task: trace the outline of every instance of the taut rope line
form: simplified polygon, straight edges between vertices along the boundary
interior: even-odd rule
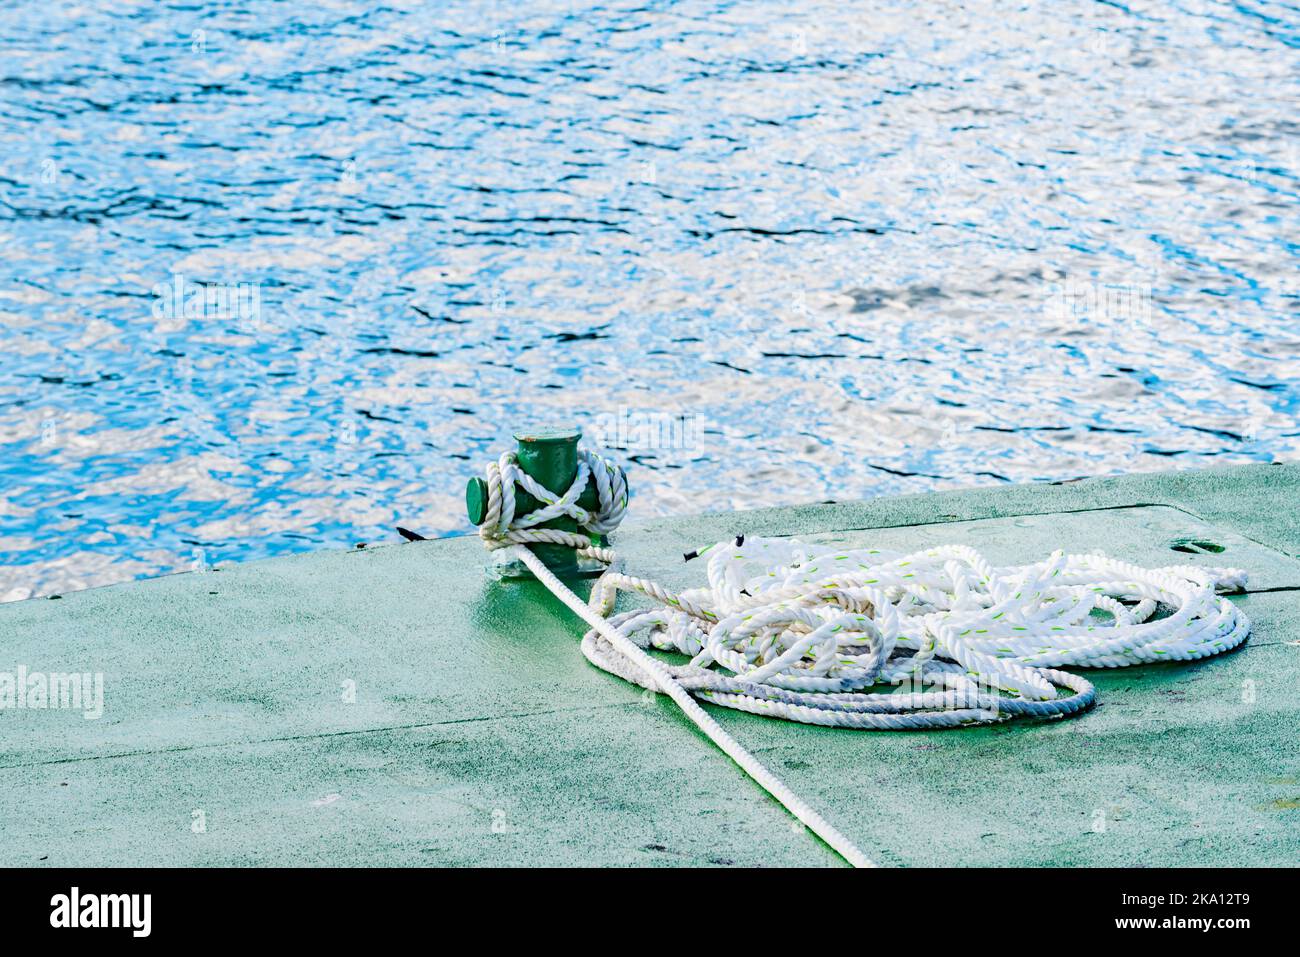
[[[743,536],[698,550],[707,558],[707,586],[673,593],[657,583],[608,568],[584,604],[527,546],[534,543],[567,545],[610,566],[617,555],[580,534],[534,526],[564,515],[592,534],[609,534],[626,511],[626,481],[619,466],[589,451],[580,451],[578,475],[563,496],[543,488],[519,468],[512,452],[487,467],[488,508],[480,533],[489,549],[507,549],[590,627],[580,647],[592,664],[642,687],[667,694],[704,733],[797,818],[854,866],[872,866],[861,851],[735,741],[695,700],[804,723],[862,729],[946,728],[1026,717],[1060,717],[1080,713],[1096,700],[1092,683],[1059,667],[1111,667],[1202,658],[1235,648],[1250,635],[1250,619],[1217,591],[1242,589],[1247,578],[1243,570],[1174,566],[1151,570],[1102,556],[1054,553],[1042,562],[995,568],[972,548],[952,544],[907,554],[869,549],[839,549]],[[611,615],[619,590],[642,593],[658,605]],[[544,505],[520,520],[514,516],[516,482]],[[576,503],[591,476],[595,481],[600,506],[593,514]],[[686,654],[690,662],[674,667],[648,655],[647,648]],[[890,684],[902,690],[875,693],[870,688]]]

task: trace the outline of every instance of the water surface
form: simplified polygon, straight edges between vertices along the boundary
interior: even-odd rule
[[[392,540],[395,523],[435,534],[464,530],[462,486],[522,423],[577,419],[629,461],[636,514],[687,512],[1292,457],[1300,376],[1297,90],[1300,9],[1293,3],[746,3],[252,3],[16,2],[0,10],[0,598],[11,599],[269,554]]]

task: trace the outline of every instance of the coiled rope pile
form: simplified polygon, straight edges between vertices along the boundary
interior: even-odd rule
[[[616,555],[582,535],[534,526],[564,514],[593,534],[609,534],[626,511],[626,482],[617,464],[583,450],[576,480],[563,496],[554,495],[520,471],[511,452],[487,469],[490,503],[480,531],[489,549],[507,548],[590,626],[581,647],[590,662],[637,685],[667,694],[739,765],[852,864],[870,864],[861,852],[734,741],[694,700],[805,723],[864,729],[942,728],[1028,717],[1057,717],[1078,713],[1095,701],[1095,686],[1060,667],[1111,667],[1208,657],[1241,645],[1251,632],[1248,617],[1218,592],[1244,588],[1244,571],[1183,566],[1147,569],[1102,556],[1055,553],[1039,563],[993,567],[972,548],[949,545],[906,554],[867,549],[836,549],[782,540],[737,537],[699,550],[707,559],[707,586],[674,593],[652,581],[607,569],[585,604],[525,546],[536,542],[570,545],[582,554],[613,565]],[[513,514],[515,481],[546,506],[518,520]],[[640,593],[658,605],[611,615],[619,590]],[[600,508],[593,514],[576,505],[590,475],[595,480]],[[646,653],[648,648],[688,655],[690,662],[672,666]]]

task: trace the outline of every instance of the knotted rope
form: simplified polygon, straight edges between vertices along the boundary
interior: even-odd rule
[[[594,558],[610,565],[615,557],[613,552],[593,544],[591,535],[606,536],[620,524],[626,512],[628,498],[625,472],[617,464],[588,450],[579,449],[576,477],[564,495],[557,495],[541,485],[518,466],[516,452],[505,452],[498,461],[487,466],[488,505],[479,533],[489,550],[538,543],[574,547],[580,556]],[[520,486],[542,504],[540,508],[516,518],[516,485]],[[590,478],[595,480],[599,508],[593,513],[577,504]],[[588,535],[537,526],[563,516],[573,519]]]
[[[1095,702],[1093,684],[1058,667],[1118,667],[1140,663],[1197,659],[1229,650],[1248,638],[1251,623],[1244,613],[1217,592],[1244,588],[1244,571],[1178,566],[1150,570],[1099,555],[1067,555],[1059,550],[1039,563],[994,568],[975,549],[951,544],[910,554],[813,546],[785,540],[757,538],[718,542],[686,557],[707,554],[707,585],[674,593],[655,582],[607,569],[585,604],[526,546],[535,543],[566,545],[612,566],[616,553],[593,544],[589,534],[606,535],[622,521],[627,505],[626,478],[616,464],[583,449],[576,478],[564,495],[555,495],[520,470],[511,452],[486,468],[490,502],[480,532],[489,549],[508,549],[592,628],[582,640],[582,652],[597,667],[670,698],[737,764],[851,864],[871,866],[861,851],[735,741],[696,701],[812,724],[863,729],[945,728],[1025,717],[1053,718],[1076,714]],[[612,615],[619,590],[651,598],[658,605]],[[516,483],[544,505],[521,518],[515,516]],[[576,504],[590,477],[596,479],[599,507],[594,515]],[[561,515],[572,518],[588,535],[535,527]],[[647,653],[648,648],[688,655],[690,662],[671,666]]]

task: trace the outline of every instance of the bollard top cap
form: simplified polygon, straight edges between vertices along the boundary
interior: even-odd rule
[[[544,426],[535,428],[520,430],[513,433],[513,437],[518,443],[537,444],[548,444],[577,443],[581,438],[582,434],[581,429],[575,426]]]

